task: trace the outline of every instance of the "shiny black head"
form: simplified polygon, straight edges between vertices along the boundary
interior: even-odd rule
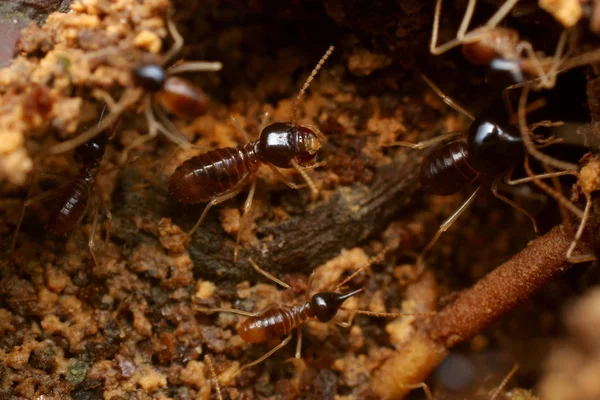
[[[106,134],[102,133],[87,142],[79,146],[75,150],[75,159],[80,165],[84,165],[89,166],[97,164],[102,158],[105,152],[108,140]]]
[[[260,150],[264,161],[280,168],[291,168],[290,163],[293,159],[300,165],[304,165],[313,160],[320,147],[320,142],[314,130],[306,126],[295,126],[288,123],[275,123],[266,127],[261,133],[259,141]]]
[[[477,118],[471,125],[468,132],[467,143],[469,151],[468,156],[468,162],[475,169],[483,174],[496,175],[511,168],[519,160],[524,156],[524,146],[522,142],[522,137],[517,129],[507,124],[498,123],[496,118]]]
[[[166,73],[163,67],[159,65],[155,64],[149,64],[137,68],[133,70],[133,78],[136,83],[140,86],[149,91],[154,92],[161,90],[166,79]]]
[[[327,322],[333,319],[345,300],[363,291],[363,289],[359,289],[345,294],[341,294],[330,292],[324,292],[313,295],[310,301],[310,308],[318,320],[322,322]]]

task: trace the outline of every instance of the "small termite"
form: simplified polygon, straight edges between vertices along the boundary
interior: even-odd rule
[[[189,148],[190,144],[169,119],[165,113],[164,109],[178,116],[190,118],[205,114],[208,109],[208,96],[196,85],[175,75],[185,72],[198,71],[220,71],[223,65],[219,62],[185,62],[166,69],[165,67],[180,50],[184,41],[171,18],[166,19],[168,30],[174,41],[172,47],[164,56],[161,64],[149,64],[140,66],[131,71],[134,84],[146,93],[142,98],[144,113],[148,126],[148,134],[140,137],[124,149],[121,161],[126,162],[129,151],[156,137],[159,131],[176,144],[184,148]],[[117,103],[106,93],[102,92],[102,95],[110,106],[110,114],[103,123],[53,147],[50,153],[57,154],[70,150],[88,141],[110,127],[123,112],[132,107],[139,101],[139,97],[133,96]]]
[[[98,203],[102,206],[105,212],[109,225],[112,218],[110,211],[96,190],[96,180],[100,170],[100,164],[106,149],[108,138],[106,134],[102,133],[75,149],[75,160],[80,166],[79,173],[71,180],[58,188],[44,192],[32,198],[27,198],[22,208],[20,218],[15,230],[10,250],[14,251],[26,208],[35,203],[48,199],[45,203],[48,217],[44,227],[54,236],[64,236],[82,219],[88,209],[92,195],[96,200],[93,206],[93,222],[88,244],[94,262],[97,266],[95,251],[95,236],[98,220]],[[37,184],[37,180],[43,176],[63,178],[52,174],[42,173],[36,176],[27,196],[29,197],[31,191]],[[105,106],[97,124],[101,123],[106,111]],[[112,127],[113,131],[116,125]]]
[[[316,127],[309,125],[296,125],[297,104],[322,66],[335,48],[331,45],[317,64],[297,95],[291,122],[279,122],[266,126],[261,132],[258,140],[233,148],[229,147],[216,149],[191,158],[180,165],[169,178],[169,194],[182,204],[192,204],[208,202],[197,222],[187,234],[192,235],[200,226],[211,207],[237,196],[247,185],[251,185],[244,207],[242,221],[239,228],[234,253],[234,262],[237,257],[240,236],[248,213],[251,207],[256,185],[256,172],[262,164],[269,166],[284,183],[294,189],[300,188],[284,176],[277,168],[293,168],[304,178],[314,197],[318,194],[316,186],[303,168],[314,164],[314,160],[321,145],[322,134]]]
[[[395,318],[401,316],[432,316],[434,312],[401,312],[393,313],[375,312],[345,308],[342,304],[350,298],[364,292],[363,288],[344,293],[338,293],[339,289],[371,265],[372,261],[365,266],[360,268],[340,283],[331,291],[315,293],[309,300],[302,303],[291,305],[286,305],[278,303],[272,304],[257,312],[248,312],[236,309],[216,308],[194,308],[198,311],[205,313],[222,312],[236,314],[249,317],[240,324],[238,331],[240,336],[245,342],[253,344],[263,344],[275,340],[282,340],[279,344],[258,359],[241,367],[236,371],[235,376],[243,370],[258,364],[266,359],[290,342],[293,332],[297,330],[297,343],[295,357],[301,358],[302,334],[301,326],[309,320],[317,320],[321,322],[332,322],[340,309],[351,313],[351,319],[347,321],[336,321],[337,325],[347,328],[351,325],[353,317],[358,314],[387,318]],[[261,269],[253,260],[249,260],[254,269],[272,281],[287,289],[291,288],[288,284]],[[310,293],[310,283],[306,294]]]
[[[567,39],[567,34],[565,30],[559,40],[554,56],[550,62],[540,59],[534,50],[530,42],[520,40],[518,32],[512,29],[497,26],[514,7],[518,0],[507,0],[488,21],[485,25],[467,33],[475,8],[476,0],[469,0],[467,7],[455,39],[449,41],[441,45],[437,46],[441,10],[442,6],[442,0],[437,0],[435,10],[430,45],[430,52],[435,55],[440,55],[453,48],[462,45],[462,53],[468,61],[475,65],[489,65],[492,70],[510,72],[515,83],[521,83],[525,81],[523,73],[534,76],[539,82],[539,87],[548,89],[554,87],[559,67],[563,58],[563,53]]]
[[[553,126],[560,123],[545,121],[531,125],[527,135],[522,135],[518,128],[511,125],[508,116],[500,116],[492,109],[486,110],[476,117],[443,93],[428,77],[421,75],[430,88],[443,99],[445,103],[472,121],[465,138],[455,139],[436,148],[426,157],[421,166],[420,180],[423,187],[438,195],[449,195],[460,192],[476,182],[481,182],[467,199],[440,227],[430,242],[424,247],[417,260],[418,271],[422,272],[424,255],[430,250],[440,237],[462,214],[474,200],[482,187],[481,181],[492,181],[491,188],[493,195],[522,213],[530,219],[537,234],[538,231],[536,221],[532,215],[516,203],[498,192],[498,186],[503,177],[506,184],[515,185],[540,179],[572,174],[568,171],[532,176],[516,180],[511,179],[512,172],[517,163],[525,157],[524,141],[529,140],[529,133],[540,126]],[[401,146],[417,149],[423,149],[460,136],[464,136],[466,132],[450,132],[419,143],[401,142],[392,143],[391,146]],[[537,154],[543,154],[531,144]],[[559,159],[554,161],[560,165]],[[549,156],[544,155],[546,160]]]

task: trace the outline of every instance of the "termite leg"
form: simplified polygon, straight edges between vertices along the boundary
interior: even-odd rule
[[[194,232],[199,228],[207,214],[210,209],[214,206],[220,203],[230,199],[234,197],[240,193],[242,189],[240,188],[232,191],[221,196],[219,196],[211,200],[206,206],[198,220],[194,226],[187,234],[189,236],[193,235]]]
[[[260,363],[266,359],[286,345],[288,344],[292,337],[292,335],[289,335],[279,344],[264,355],[258,359],[252,362],[241,367],[237,370],[233,376],[234,376],[238,375],[241,371],[247,368],[251,367]]]
[[[93,215],[93,219],[92,228],[88,242],[88,246],[93,259],[96,266],[98,266],[97,257],[96,259],[95,250],[95,238],[97,226],[99,211],[97,202],[94,202]]]
[[[297,343],[296,347],[295,356],[296,359],[300,359],[301,358],[302,338],[302,331],[301,327],[298,327],[297,330]]]
[[[274,165],[270,164],[267,164],[273,171],[278,179],[286,185],[292,189],[298,190],[298,189],[306,187],[307,185],[306,183],[302,184],[297,184],[292,181],[277,169]]]
[[[319,194],[319,192],[314,182],[305,170],[305,169],[300,166],[295,160],[291,160],[290,163],[295,170],[300,174],[305,181],[311,191],[311,196],[313,200],[317,198]]]
[[[519,101],[519,106],[517,112],[519,127],[524,144],[529,154],[537,159],[541,162],[552,166],[561,170],[567,170],[576,171],[580,168],[578,165],[562,161],[549,156],[536,149],[530,136],[530,131],[527,126],[526,117],[526,107],[529,90],[529,85],[525,85],[521,94]]]
[[[103,120],[93,127],[73,138],[62,142],[49,149],[51,154],[59,154],[75,148],[85,143],[115,124],[126,109],[138,101],[141,95],[141,91],[137,89],[135,90],[126,90],[110,112]]]
[[[262,132],[269,123],[270,121],[270,117],[269,112],[266,112],[262,114],[260,123],[259,132],[259,133]]]
[[[241,127],[234,116],[230,117],[232,125],[236,131],[237,131],[239,136],[243,139],[245,143],[249,143],[251,141],[249,136],[247,132]]]
[[[236,243],[234,248],[233,257],[233,264],[237,263],[237,258],[238,256],[240,239],[243,232],[248,224],[249,213],[251,209],[256,187],[256,179],[253,179],[248,194],[247,198],[245,202],[238,230],[236,237]]]
[[[527,211],[515,202],[509,199],[505,196],[499,193],[498,188],[498,184],[500,177],[493,180],[491,190],[493,195],[498,199],[503,201],[520,212],[531,220],[535,234],[539,233],[539,232],[535,218]]]
[[[34,177],[33,181],[29,188],[24,202],[22,207],[17,225],[14,232],[13,237],[11,244],[10,252],[13,253],[16,247],[18,236],[25,214],[26,208],[30,205],[40,201],[46,198],[52,194],[56,189],[50,190],[39,194],[31,198],[30,197],[34,187],[37,187],[39,179],[44,176],[55,178],[64,178],[64,176],[48,173],[37,173]]]
[[[167,28],[169,33],[173,39],[174,43],[164,56],[163,63],[164,64],[168,63],[176,54],[178,54],[182,47],[184,42],[183,38],[176,27],[174,22],[171,17],[172,16],[167,16],[166,21]]]
[[[110,238],[110,233],[112,222],[112,214],[106,203],[100,194],[96,191],[96,196],[97,200],[100,204],[103,209],[106,216],[107,221],[106,224],[106,237],[105,242],[108,243]]]
[[[188,140],[168,117],[163,109],[160,105],[156,105],[153,109],[154,114],[158,117],[157,126],[158,130],[162,132],[170,140],[181,147],[186,149],[191,147],[191,146]]]
[[[426,76],[420,72],[421,77],[430,88],[449,106],[456,111],[462,114],[471,120],[475,120],[475,117],[463,107],[458,104],[458,103],[448,96],[436,85]]]
[[[422,382],[421,383],[411,384],[403,384],[404,387],[411,390],[418,389],[423,389],[424,392],[428,400],[434,400],[434,398],[429,387],[426,383]]]
[[[576,206],[571,202],[561,193],[555,190],[537,178],[538,177],[534,174],[529,165],[529,159],[526,155],[523,166],[526,172],[531,179],[534,184],[548,195],[555,199],[559,204],[563,206],[570,211],[579,218],[583,218],[583,212]],[[570,171],[573,175],[577,176],[577,173]],[[569,172],[567,171],[560,171],[563,172]]]
[[[592,204],[591,197],[589,193],[584,192],[586,199],[586,203],[582,217],[574,238],[570,246],[567,251],[566,256],[568,262],[575,263],[584,262],[588,260],[578,256],[574,257],[573,253],[582,235],[588,220]]]
[[[264,276],[268,279],[278,284],[287,289],[291,289],[290,285],[289,285],[285,282],[275,277],[275,276],[264,270],[250,257],[248,260],[252,266],[256,271]]]
[[[424,269],[424,257],[429,250],[433,247],[443,233],[450,228],[453,223],[459,218],[474,200],[481,188],[479,185],[475,190],[463,204],[441,225],[436,233],[429,243],[426,245],[419,255],[416,262],[417,266],[417,276],[421,275]]]
[[[433,138],[423,141],[416,143],[401,141],[389,143],[386,147],[397,146],[407,147],[420,150],[442,142],[444,142],[452,138],[463,134],[463,131],[458,131],[454,132],[451,132],[439,135]]]
[[[520,368],[518,364],[515,364],[513,367],[502,381],[499,386],[495,389],[493,391],[490,395],[490,400],[495,400],[496,398],[500,393],[506,385],[508,382],[514,375],[518,370]]]
[[[169,75],[174,75],[179,74],[185,72],[216,72],[221,70],[223,66],[221,62],[193,61],[195,62],[186,62],[170,67],[167,71]]]
[[[194,310],[200,312],[209,314],[217,312],[230,313],[239,315],[247,317],[254,317],[260,314],[260,312],[248,312],[240,310],[235,309],[219,308],[209,308],[195,307]]]

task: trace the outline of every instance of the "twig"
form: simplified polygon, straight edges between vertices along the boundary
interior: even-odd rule
[[[406,385],[424,381],[446,356],[449,348],[476,335],[514,307],[530,298],[535,292],[543,287],[553,278],[567,270],[571,265],[565,261],[565,253],[571,242],[571,236],[561,224],[543,236],[536,239],[514,257],[491,272],[469,289],[461,293],[456,300],[428,321],[422,329],[416,333],[406,345],[384,362],[372,380],[372,385],[376,394],[384,399],[399,399],[408,392]]]

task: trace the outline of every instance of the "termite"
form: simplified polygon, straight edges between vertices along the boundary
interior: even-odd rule
[[[401,316],[432,316],[434,312],[403,312],[389,313],[350,309],[343,306],[344,301],[365,291],[361,288],[343,293],[338,293],[339,289],[371,265],[373,261],[371,261],[365,266],[361,267],[341,282],[331,291],[320,292],[315,294],[307,301],[292,305],[274,303],[257,312],[248,312],[236,309],[218,308],[204,308],[196,307],[196,310],[205,313],[221,312],[237,314],[247,317],[240,325],[238,331],[240,336],[245,342],[253,344],[263,344],[275,340],[280,340],[279,344],[258,359],[241,367],[236,371],[235,375],[248,368],[258,364],[265,360],[290,342],[293,332],[297,330],[297,343],[295,357],[301,359],[302,333],[301,326],[309,320],[317,320],[321,322],[332,322],[340,309],[351,313],[351,319],[347,321],[336,321],[337,325],[346,328],[351,326],[352,318],[358,314],[387,318],[395,318]],[[249,260],[254,269],[272,281],[288,289],[292,288],[286,283],[263,270],[250,258]],[[306,294],[310,293],[310,283]]]
[[[322,134],[316,127],[309,125],[296,125],[297,104],[322,66],[335,48],[331,45],[315,67],[300,90],[295,102],[291,122],[279,122],[266,126],[261,132],[258,140],[233,148],[229,147],[216,149],[189,159],[180,165],[169,178],[169,194],[182,204],[192,204],[208,202],[197,222],[187,234],[192,235],[200,226],[211,207],[234,197],[240,193],[246,186],[251,185],[244,207],[243,215],[238,232],[234,254],[234,262],[237,258],[240,236],[248,213],[251,208],[256,185],[256,172],[262,164],[269,166],[284,183],[295,190],[299,187],[284,176],[277,168],[293,168],[304,178],[314,197],[318,192],[316,186],[303,167],[314,166],[314,161],[321,144]]]
[[[199,86],[175,75],[185,72],[198,71],[220,71],[223,65],[219,62],[185,62],[168,68],[164,68],[180,50],[184,41],[171,18],[166,19],[168,30],[174,41],[170,50],[164,55],[162,63],[143,65],[136,68],[131,72],[133,82],[138,88],[143,90],[145,94],[142,98],[144,113],[148,126],[148,134],[140,137],[124,149],[122,156],[122,161],[127,160],[128,152],[132,149],[154,138],[161,132],[172,141],[183,148],[189,148],[190,144],[167,117],[164,109],[178,116],[185,117],[195,117],[205,114],[208,108],[208,98]],[[126,110],[134,106],[141,99],[126,90],[118,104],[105,92],[100,92],[110,106],[110,113],[101,124],[53,147],[50,153],[57,154],[70,150],[88,141],[110,127],[119,116]]]
[[[93,208],[93,221],[91,233],[88,242],[89,249],[95,264],[97,265],[95,253],[95,236],[98,220],[98,203],[103,206],[109,225],[112,218],[110,211],[96,190],[96,180],[100,170],[100,164],[105,152],[109,136],[103,133],[76,148],[74,158],[80,166],[79,173],[71,180],[58,188],[44,192],[32,198],[27,198],[23,205],[19,221],[16,227],[10,250],[14,251],[26,208],[35,203],[48,199],[45,203],[48,219],[45,223],[45,227],[53,236],[64,236],[78,224],[86,213],[92,196],[96,199]],[[33,187],[37,186],[37,180],[42,176],[57,177],[52,174],[41,173],[36,176],[27,197],[29,196]],[[98,124],[102,123],[107,107],[105,106],[100,116]],[[114,130],[117,124],[114,124],[112,128]]]
[[[564,31],[559,39],[555,53],[548,68],[548,60],[541,60],[534,50],[530,42],[520,40],[518,32],[512,29],[497,26],[514,7],[518,0],[507,0],[488,21],[485,25],[467,32],[475,9],[476,0],[469,0],[455,39],[437,46],[442,0],[437,0],[435,10],[430,45],[430,52],[435,55],[440,55],[457,46],[462,46],[463,55],[473,65],[489,65],[492,70],[505,71],[510,73],[515,83],[520,83],[524,82],[523,72],[533,76],[539,81],[539,87],[548,89],[554,87],[558,70],[563,59],[563,54],[568,34]]]
[[[420,75],[432,90],[443,99],[445,103],[472,121],[465,137],[453,140],[440,146],[429,154],[421,164],[420,180],[423,187],[438,195],[449,195],[460,192],[474,183],[479,182],[478,186],[461,206],[443,223],[429,243],[424,247],[417,260],[418,271],[422,273],[424,256],[433,246],[442,234],[456,221],[474,200],[482,187],[481,181],[492,181],[491,190],[495,197],[505,202],[522,213],[530,219],[537,234],[538,231],[536,221],[532,215],[516,203],[498,192],[498,185],[503,177],[506,184],[515,185],[540,179],[571,174],[567,171],[540,175],[514,180],[510,178],[515,165],[525,157],[524,141],[531,140],[528,135],[539,126],[553,126],[560,123],[545,121],[532,125],[529,129],[527,135],[522,135],[518,128],[510,124],[508,116],[499,116],[492,110],[486,110],[476,117],[443,93],[428,77]],[[460,136],[465,136],[465,132],[450,132],[419,143],[397,142],[389,144],[417,149],[423,149]],[[537,154],[543,154],[531,144]],[[562,165],[558,159],[554,162]],[[547,160],[551,157],[544,155]]]

